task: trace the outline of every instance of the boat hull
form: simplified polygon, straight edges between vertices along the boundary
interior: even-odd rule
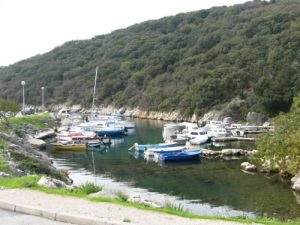
[[[195,160],[199,159],[200,153],[202,152],[198,151],[181,151],[183,152],[175,153],[170,153],[160,154],[160,160],[172,162],[179,161],[184,161]]]
[[[112,136],[112,137],[125,135],[125,131],[123,130],[104,130],[102,131],[96,131],[96,134],[99,136]]]
[[[177,143],[173,142],[171,143],[165,143],[153,144],[137,145],[134,146],[136,151],[144,151],[148,149],[161,149],[165,148],[174,147],[178,145]]]
[[[86,151],[86,144],[69,144],[71,145],[67,144],[66,145],[62,144],[52,144],[53,150],[58,151]]]

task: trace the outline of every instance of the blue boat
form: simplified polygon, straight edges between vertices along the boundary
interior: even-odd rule
[[[166,153],[166,152],[162,154],[159,154],[159,159],[163,161],[181,161],[194,160],[199,159],[201,152],[200,150],[183,150],[185,151],[177,152],[170,152]]]
[[[146,144],[142,145],[137,143],[134,144],[130,149],[134,148],[136,151],[144,151],[148,149],[161,149],[170,147],[174,147],[178,145],[177,144],[176,142],[171,142],[169,143],[150,144]]]
[[[112,136],[112,137],[125,135],[125,130],[123,129],[115,129],[107,130],[109,129],[105,129],[101,130],[98,130],[94,132],[99,136]]]

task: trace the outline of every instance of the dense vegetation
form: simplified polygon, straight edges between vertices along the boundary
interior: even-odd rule
[[[0,68],[0,97],[15,99],[21,102],[22,98],[20,81],[26,80],[26,103],[41,105],[41,87],[45,86],[46,104],[67,102],[80,103],[90,106],[91,102],[95,68],[99,67],[96,104],[111,104],[119,107],[123,106],[140,107],[147,110],[170,111],[177,109],[186,115],[196,114],[200,115],[215,107],[219,107],[235,98],[244,100],[246,109],[274,115],[282,111],[289,111],[293,97],[297,95],[300,89],[300,0],[273,0],[269,2],[256,0],[248,3],[227,7],[219,7],[187,13],[134,25],[125,29],[115,31],[107,35],[98,36],[89,40],[69,42],[45,54],[36,56],[7,67]]]
[[[270,170],[279,170],[283,174],[296,174],[300,169],[300,157],[299,159],[300,151],[300,96],[297,98],[295,98],[290,112],[283,114],[278,115],[277,117],[273,119],[275,124],[275,132],[271,135],[268,134],[260,138],[257,144],[257,148],[259,149],[258,159],[257,160]]]
[[[0,132],[3,131],[4,131],[10,128],[10,125],[9,118],[15,114],[20,111],[20,105],[16,102],[12,100],[7,100],[0,98]],[[0,145],[0,150],[1,148],[1,143]],[[0,140],[1,142],[1,137]]]

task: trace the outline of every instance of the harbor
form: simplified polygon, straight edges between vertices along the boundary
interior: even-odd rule
[[[177,162],[170,162],[146,160],[140,155],[129,149],[136,143],[153,144],[163,142],[162,132],[165,122],[159,121],[135,119],[130,119],[135,125],[135,129],[131,129],[126,136],[112,138],[110,146],[102,146],[98,151],[82,151],[78,152],[66,151],[53,151],[49,145],[46,152],[57,168],[68,170],[71,177],[77,185],[88,181],[102,186],[106,193],[122,192],[129,196],[139,195],[143,198],[161,205],[168,201],[183,207],[188,211],[194,214],[233,217],[251,217],[270,216],[282,219],[298,218],[300,206],[290,189],[290,184],[280,181],[279,176],[274,175],[269,177],[260,173],[249,174],[242,171],[240,167],[241,163],[247,160],[246,154],[239,154],[232,157],[212,156],[208,154],[221,152],[225,149],[238,149],[251,152],[254,148],[253,141],[241,141],[217,143],[212,142],[202,145],[202,156],[197,160]]]

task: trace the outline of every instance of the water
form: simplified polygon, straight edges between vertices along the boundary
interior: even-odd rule
[[[88,181],[97,183],[111,192],[121,191],[129,195],[138,193],[144,198],[163,204],[168,201],[184,207],[190,212],[203,215],[232,216],[254,217],[259,216],[268,216],[284,219],[300,217],[300,207],[288,183],[281,182],[278,177],[266,177],[261,174],[245,174],[239,168],[243,159],[234,160],[208,159],[203,158],[198,161],[190,162],[159,164],[152,162],[147,162],[141,158],[135,158],[127,149],[135,143],[155,143],[162,142],[162,129],[163,123],[159,121],[143,120],[136,120],[136,129],[126,137],[115,140],[111,148],[96,152],[72,153],[62,153],[48,152],[53,161],[55,166],[69,170],[70,176],[76,184]],[[250,149],[254,147],[249,143],[230,143],[231,147]]]

